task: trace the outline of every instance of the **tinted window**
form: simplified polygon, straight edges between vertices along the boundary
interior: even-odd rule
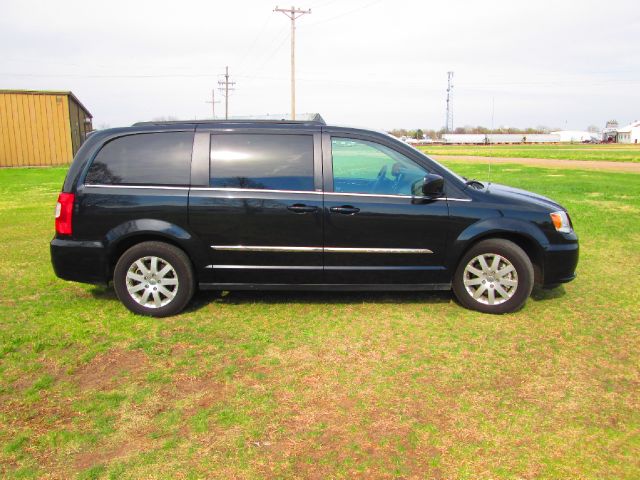
[[[425,170],[400,153],[381,144],[367,141],[346,138],[332,137],[332,152],[334,187],[334,192],[355,193],[411,195],[412,191],[411,187],[414,182],[423,178],[426,174]]]
[[[211,177],[210,186],[215,187],[226,187],[256,189],[294,190],[313,190],[313,135],[230,134],[216,134],[211,136]]]
[[[164,133],[140,134],[121,137],[111,141],[104,146],[97,155],[88,172],[85,183],[90,184],[115,184],[188,185],[190,181],[190,164],[193,140],[193,134],[188,132],[168,132]]]

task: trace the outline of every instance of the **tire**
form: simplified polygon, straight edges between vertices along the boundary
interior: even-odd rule
[[[524,305],[531,293],[534,281],[534,272],[532,262],[526,253],[516,244],[510,241],[502,239],[487,239],[479,242],[470,249],[461,259],[453,279],[453,290],[459,302],[467,308],[490,314],[501,314],[513,312],[519,309]]]
[[[140,243],[130,248],[119,258],[114,271],[113,281],[115,291],[120,301],[131,311],[137,314],[159,317],[164,317],[174,315],[182,311],[192,298],[195,287],[195,282],[193,270],[191,263],[184,251],[170,244],[156,241],[149,241]]]

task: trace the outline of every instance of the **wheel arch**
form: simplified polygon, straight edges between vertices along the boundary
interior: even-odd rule
[[[108,270],[109,279],[112,278],[114,269],[118,260],[125,251],[137,244],[148,241],[160,241],[174,246],[184,251],[191,263],[197,280],[198,266],[202,261],[203,252],[200,252],[192,235],[181,227],[164,221],[150,219],[146,220],[142,219],[122,224],[108,232],[104,241],[107,250]]]
[[[544,278],[544,252],[549,243],[540,229],[528,222],[512,219],[499,218],[481,222],[472,225],[462,232],[452,245],[452,249],[450,257],[450,271],[455,272],[462,257],[475,245],[481,241],[494,238],[511,241],[520,247],[530,259],[534,269],[534,283],[542,285]]]

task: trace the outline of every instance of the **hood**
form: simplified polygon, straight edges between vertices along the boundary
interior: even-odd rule
[[[565,210],[560,204],[546,197],[529,191],[511,187],[505,185],[490,183],[484,192],[491,196],[511,202],[524,203],[531,205],[532,204],[552,211]]]

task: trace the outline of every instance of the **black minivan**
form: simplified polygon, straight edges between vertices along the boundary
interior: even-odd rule
[[[523,306],[535,283],[548,288],[573,280],[578,259],[578,241],[566,210],[554,201],[527,191],[462,178],[417,150],[384,133],[328,125],[319,117],[311,121],[265,121],[247,120],[139,123],[132,127],[103,130],[92,134],[79,150],[69,170],[56,206],[56,234],[51,243],[52,264],[59,278],[88,283],[112,283],[119,298],[132,312],[157,316],[175,315],[187,305],[196,289],[335,290],[453,290],[461,305],[487,313],[509,313]]]

